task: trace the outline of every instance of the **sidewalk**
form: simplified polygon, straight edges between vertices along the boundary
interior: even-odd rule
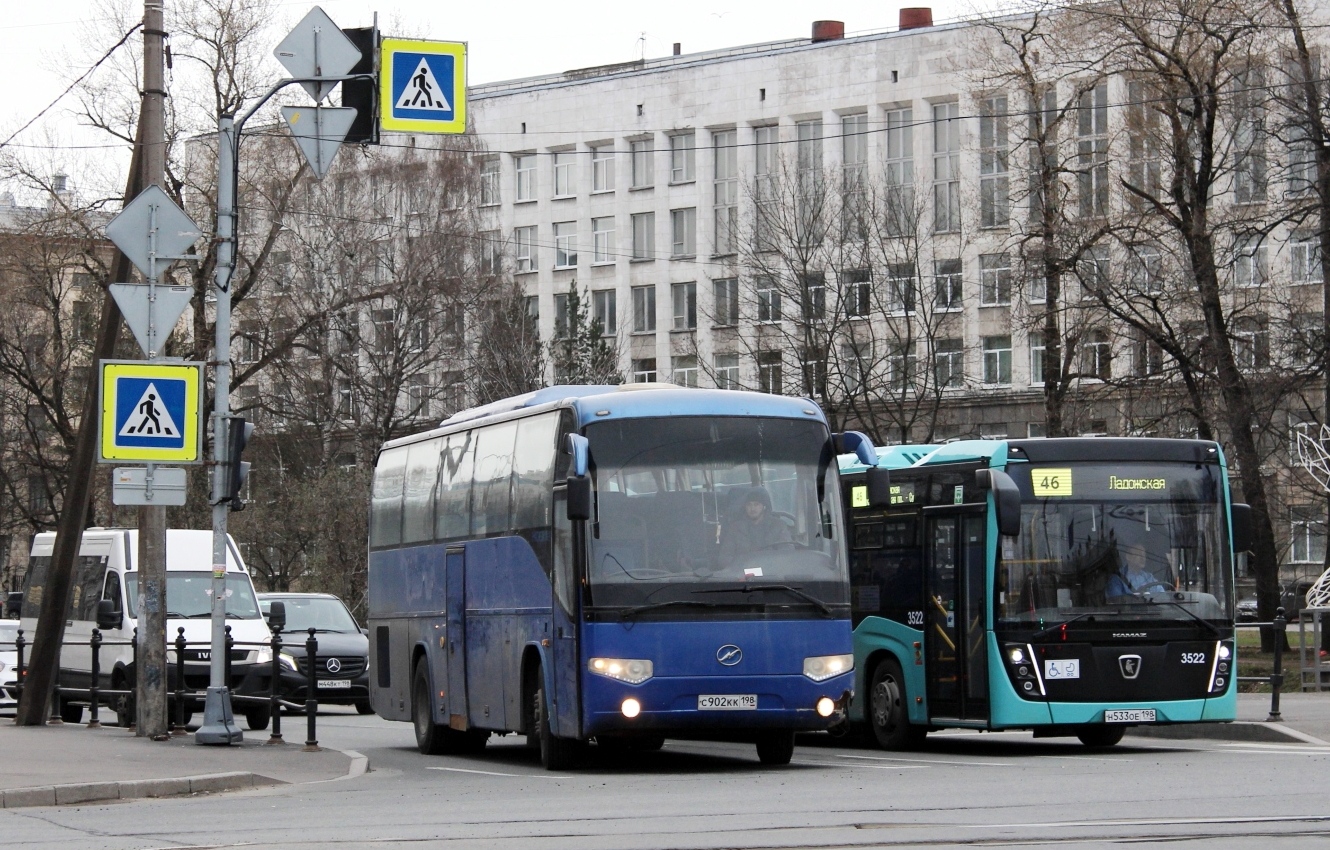
[[[1330,746],[1330,693],[1297,692],[1280,694],[1281,722],[1269,722],[1271,694],[1238,694],[1238,721],[1231,723],[1211,723],[1154,727],[1140,726],[1129,729],[1127,734],[1131,736],[1179,739],[1200,738],[1237,741],[1322,744]]]
[[[245,731],[242,744],[227,746],[200,746],[191,734],[160,743],[133,736],[133,731],[116,727],[88,728],[84,723],[37,727],[17,727],[9,716],[0,718],[0,755],[6,768],[0,772],[0,807],[7,808],[202,793],[277,784],[325,781],[365,772],[368,761],[357,753],[325,749],[318,752],[303,752],[303,724],[281,745],[268,746],[269,732]]]

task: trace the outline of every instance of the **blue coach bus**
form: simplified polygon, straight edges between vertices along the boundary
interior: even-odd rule
[[[475,752],[495,733],[523,732],[549,769],[573,767],[588,740],[606,748],[657,748],[667,736],[727,736],[754,741],[763,764],[789,763],[796,730],[826,729],[843,719],[853,682],[849,594],[836,452],[853,450],[865,465],[877,462],[872,445],[856,432],[833,436],[820,409],[810,401],[753,393],[631,385],[619,387],[557,386],[459,413],[432,431],[385,443],[375,466],[370,523],[369,608],[372,705],[383,718],[413,722],[422,753]]]
[[[1088,746],[1113,746],[1130,726],[1235,720],[1236,712],[1234,621],[1234,552],[1248,548],[1249,511],[1231,501],[1225,460],[1218,444],[1205,441],[1134,438],[1064,438],[965,442],[879,449],[879,467],[891,470],[886,508],[867,503],[864,464],[847,456],[841,460],[850,552],[857,686],[848,717],[884,749],[903,749],[918,744],[931,728],[1032,729],[1036,737],[1075,736]]]

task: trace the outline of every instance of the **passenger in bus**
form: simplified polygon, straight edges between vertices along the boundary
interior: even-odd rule
[[[721,533],[720,552],[722,563],[733,562],[749,552],[776,547],[793,541],[790,531],[783,520],[772,513],[772,503],[768,491],[762,487],[755,487],[746,494],[742,509],[726,523]]]
[[[1109,579],[1105,589],[1105,596],[1109,598],[1131,596],[1143,593],[1167,592],[1170,588],[1156,577],[1145,565],[1145,554],[1143,549],[1133,547],[1120,550],[1120,559],[1123,563],[1118,573]]]

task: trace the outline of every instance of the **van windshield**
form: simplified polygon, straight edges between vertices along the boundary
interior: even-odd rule
[[[184,571],[175,570],[167,572],[167,617],[179,619],[205,619],[211,616],[212,576],[209,571]],[[226,580],[226,619],[258,619],[261,615],[249,576],[239,573],[228,573]],[[136,572],[126,572],[125,579],[130,617],[137,617],[137,604],[138,584]]]

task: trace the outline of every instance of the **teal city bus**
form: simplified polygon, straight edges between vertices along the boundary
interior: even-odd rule
[[[1061,438],[963,441],[943,445],[878,448],[878,467],[890,470],[888,507],[867,498],[866,467],[850,456],[840,458],[850,552],[856,685],[847,719],[885,749],[908,749],[936,728],[1032,729],[1036,737],[1075,736],[1088,746],[1113,746],[1130,726],[1235,720],[1236,713],[1234,621],[1234,552],[1247,549],[1250,523],[1248,506],[1232,503],[1224,454],[1214,442],[1147,438]]]

